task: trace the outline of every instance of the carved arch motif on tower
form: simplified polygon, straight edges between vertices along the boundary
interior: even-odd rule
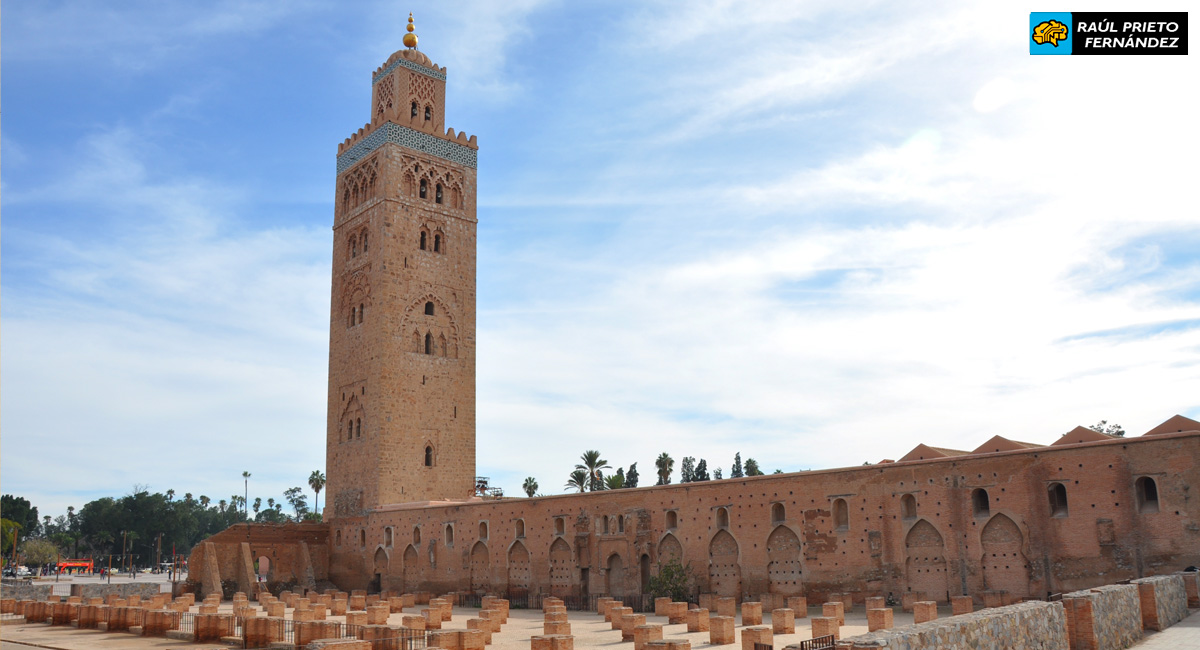
[[[339,182],[342,212],[343,218],[351,211],[362,205],[368,200],[378,196],[378,191],[381,186],[379,165],[377,157],[371,157],[345,172]]]
[[[456,321],[449,306],[431,291],[410,302],[409,307],[405,310],[400,332],[400,336],[404,337],[409,341],[406,347],[412,353],[453,359],[458,357],[459,336]],[[432,303],[432,311],[427,307]]]
[[[375,85],[376,91],[376,109],[375,114],[380,117],[391,114],[394,103],[394,88],[396,81],[396,75],[394,72],[383,79],[383,80]]]
[[[405,170],[400,181],[402,194],[411,198],[422,199],[454,209],[464,209],[464,176],[452,169],[443,169],[436,163],[407,156],[402,159],[402,168]]]
[[[365,419],[365,411],[357,395],[352,395],[343,409],[338,421],[339,432],[338,437],[339,442],[346,442],[361,438]]]
[[[343,280],[343,285],[340,296],[339,312],[343,315],[348,328],[364,322],[364,310],[371,305],[371,288],[368,274],[370,270],[369,264],[356,270]]]

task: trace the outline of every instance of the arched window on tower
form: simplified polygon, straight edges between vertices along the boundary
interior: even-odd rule
[[[441,234],[434,234],[434,243],[433,248],[434,252],[442,252],[441,238]]]
[[[427,250],[427,233],[423,231],[420,234],[420,250]]]
[[[353,439],[353,420],[347,422],[347,439],[348,441]]]
[[[361,418],[356,419],[356,430],[355,437],[357,438],[361,438]]]
[[[425,336],[424,345],[424,353],[428,355],[433,355],[433,339],[431,333],[427,332]]]
[[[362,247],[362,251],[365,255],[368,250],[368,233],[364,232],[361,239]]]
[[[990,516],[990,501],[987,491],[981,488],[977,488],[972,493],[972,500],[973,512],[975,516]]]
[[[419,198],[423,199],[427,199],[428,189],[428,181],[425,179],[421,179],[419,186]]]
[[[433,450],[432,446],[427,446],[425,449],[424,462],[425,467],[433,467]]]
[[[349,317],[348,327],[353,327],[356,321],[356,308],[352,307],[351,313]]]
[[[415,101],[411,103],[411,117],[415,118],[418,114],[418,105]]]
[[[357,241],[356,237],[351,236],[350,241],[350,254],[351,258],[357,257],[358,248]]]
[[[363,322],[365,309],[363,304],[360,304],[358,308],[358,323],[360,324]]]
[[[1150,477],[1140,477],[1135,481],[1135,486],[1137,509],[1138,513],[1154,513],[1159,511],[1159,503],[1157,487],[1155,480]]]
[[[424,308],[424,314],[430,316],[434,315],[434,303],[431,301],[426,301]]]
[[[848,530],[848,506],[846,500],[838,497],[833,504],[833,515],[835,528],[839,530]]]
[[[1056,482],[1051,484],[1048,489],[1048,495],[1050,512],[1052,517],[1064,517],[1068,516],[1068,509],[1067,494],[1065,486],[1061,483]]]
[[[439,204],[443,203],[443,188],[440,182],[435,187],[435,203]]]
[[[432,118],[432,111],[431,107],[427,105],[424,111],[424,120],[429,122]]]

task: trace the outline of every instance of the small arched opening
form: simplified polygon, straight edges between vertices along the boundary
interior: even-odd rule
[[[845,499],[839,498],[833,502],[833,515],[835,528],[838,530],[848,530],[848,506]]]
[[[903,519],[914,519],[917,515],[916,500],[912,494],[906,494],[901,497],[901,515]]]
[[[1135,481],[1135,486],[1137,509],[1138,513],[1154,513],[1159,511],[1159,502],[1157,486],[1155,480],[1150,477],[1140,477]]]
[[[771,512],[771,519],[772,523],[782,523],[785,519],[785,506],[781,503],[776,503],[772,505]]]
[[[1048,489],[1048,494],[1049,506],[1051,517],[1068,517],[1068,504],[1066,487],[1061,483],[1055,482],[1050,485]]]
[[[478,534],[480,540],[488,540],[488,526],[487,522],[480,521],[479,524]]]
[[[565,521],[563,517],[559,517],[555,519],[555,534],[560,535],[565,535]]]
[[[432,467],[434,458],[434,451],[431,445],[427,445],[425,449],[424,458],[424,465],[427,467]]]
[[[976,488],[972,493],[972,504],[973,512],[975,516],[983,517],[990,516],[990,501],[989,496],[986,490],[982,488]]]
[[[445,529],[445,542],[447,546],[453,545],[454,541],[454,529],[452,524],[446,524]]]
[[[667,511],[666,516],[666,529],[673,529],[677,527],[678,523],[678,517],[677,512],[672,510],[673,511]]]
[[[519,538],[523,538],[525,535],[525,524],[523,519],[518,519],[515,523],[515,537]]]
[[[717,527],[720,528],[728,528],[729,522],[728,509],[721,507],[717,509],[716,517]]]

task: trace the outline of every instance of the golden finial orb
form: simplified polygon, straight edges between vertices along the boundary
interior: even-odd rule
[[[414,21],[412,13],[410,13],[406,29],[408,33],[405,34],[403,38],[403,44],[410,49],[416,49],[418,42],[418,36],[414,33],[415,29]]]

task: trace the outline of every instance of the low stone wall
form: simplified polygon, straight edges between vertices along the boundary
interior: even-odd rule
[[[1131,646],[1143,637],[1143,630],[1138,588],[1135,584],[1123,585],[1111,585],[1065,594],[1062,601],[1066,614],[1069,639],[1072,650],[1121,650]]]
[[[13,582],[5,581],[0,587],[4,598],[11,598],[17,600],[35,600],[44,601],[49,599],[53,585],[47,584],[34,584],[27,582]]]
[[[948,648],[970,648],[974,650],[1069,650],[1063,604],[1032,601],[888,630],[847,638],[839,641],[836,647],[840,650],[877,649],[904,650],[930,650]],[[794,645],[786,648],[796,650],[800,646]]]
[[[1187,596],[1183,578],[1178,575],[1169,575],[1143,578],[1131,581],[1131,585],[1137,585],[1141,597],[1143,628],[1161,631],[1188,617]]]
[[[104,583],[83,583],[71,585],[71,595],[81,597],[85,599],[94,597],[105,598],[111,594],[115,594],[124,599],[134,594],[144,599],[148,599],[162,593],[164,588],[170,590],[170,583],[160,582],[148,582],[139,582],[110,584]]]

